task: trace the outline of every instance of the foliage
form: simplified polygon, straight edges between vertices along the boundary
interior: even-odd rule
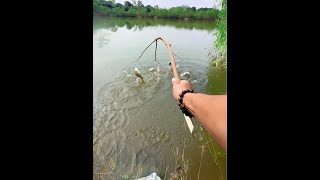
[[[223,0],[222,7],[222,9],[219,14],[219,18],[217,26],[218,33],[217,34],[217,39],[216,46],[222,51],[226,49],[227,43],[227,0]]]
[[[97,0],[93,0],[93,10],[94,14],[104,15],[108,16],[125,17],[142,17],[157,18],[180,19],[194,19],[213,20],[217,18],[219,14],[218,10],[211,8],[201,8],[197,9],[196,7],[190,7],[183,5],[183,6],[168,8],[170,9],[162,9],[157,5],[153,6],[149,5],[144,6],[141,0],[135,1],[137,0],[132,0],[132,3],[126,0],[123,5],[119,3],[116,3],[112,1]]]

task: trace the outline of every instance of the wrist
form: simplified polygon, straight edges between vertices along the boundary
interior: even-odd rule
[[[179,95],[178,101],[178,105],[182,111],[182,114],[183,112],[186,116],[193,117],[192,113],[186,108],[188,107],[185,107],[185,102],[183,100],[186,94],[190,94],[193,93],[193,90],[188,89],[186,90],[182,90],[182,91]]]
[[[183,102],[184,106],[186,107],[188,111],[192,113],[194,116],[193,106],[192,102],[196,94],[197,93],[187,93],[184,95]]]

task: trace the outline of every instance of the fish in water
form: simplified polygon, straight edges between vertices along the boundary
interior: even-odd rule
[[[178,69],[179,67],[180,66],[176,64],[176,68]],[[171,62],[169,62],[169,65],[171,65]]]
[[[189,72],[185,72],[180,75],[181,77],[190,78],[190,73]]]
[[[192,84],[193,83],[197,83],[197,80],[196,79],[190,82]]]
[[[151,68],[150,67],[149,72],[152,72],[156,70],[155,68]]]
[[[144,81],[144,80],[139,70],[137,69],[139,68],[135,68],[134,71],[135,75],[140,78],[143,83]]]
[[[136,78],[136,83],[139,84],[143,83],[144,82],[140,79],[142,78]]]

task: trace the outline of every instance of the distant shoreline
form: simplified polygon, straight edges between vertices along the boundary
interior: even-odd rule
[[[106,17],[123,18],[127,18],[144,19],[161,19],[172,20],[189,21],[216,21],[217,19],[218,18],[202,19],[197,19],[185,17],[177,18],[166,17],[158,16],[151,17],[149,16],[118,16],[114,15],[106,14],[99,12],[94,12],[93,16],[96,17]]]
[[[166,9],[159,8],[159,6],[143,5],[141,0],[131,2],[125,0],[124,4],[116,3],[110,0],[109,1],[99,0],[93,0],[93,16],[99,15],[100,16],[128,17],[144,18],[163,19],[172,19],[189,20],[193,19],[194,20],[214,20],[218,19],[220,11],[216,9],[212,8],[203,8],[189,7],[185,5]]]

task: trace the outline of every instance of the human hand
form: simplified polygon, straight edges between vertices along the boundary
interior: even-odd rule
[[[185,80],[177,81],[173,78],[172,77],[173,89],[173,95],[176,100],[177,101],[178,101],[179,95],[183,90],[192,90],[191,83],[190,85],[189,81]]]

